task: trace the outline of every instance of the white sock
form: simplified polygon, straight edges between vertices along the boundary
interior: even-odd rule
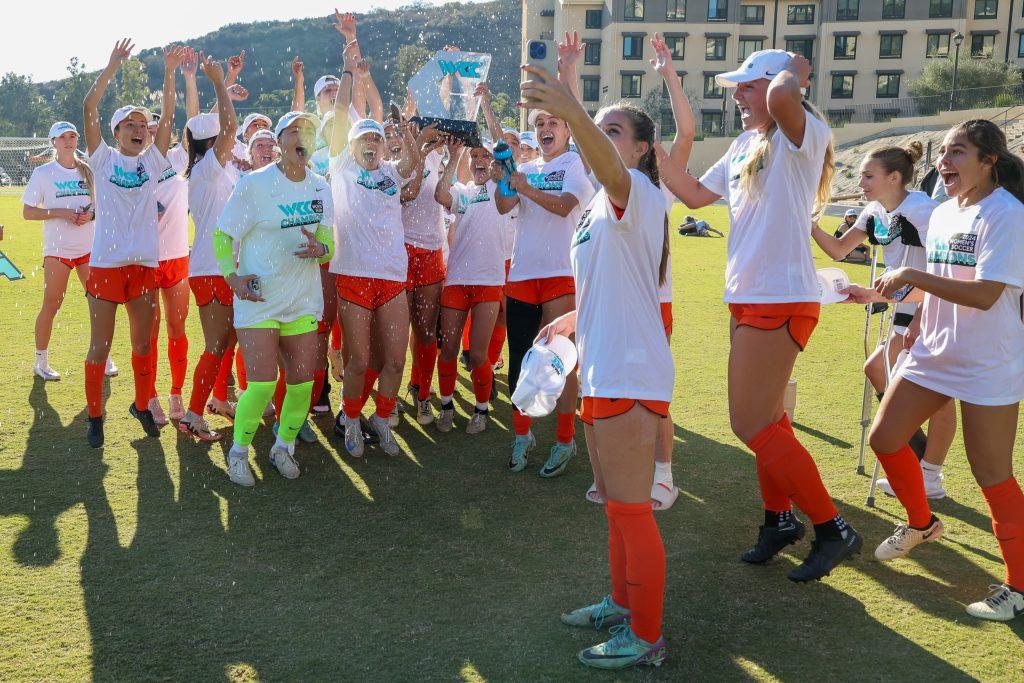
[[[673,478],[670,462],[665,462],[655,461],[655,482],[667,484],[670,488],[673,484]]]
[[[249,455],[249,447],[241,445],[237,443],[234,443],[229,451],[228,457],[229,459],[240,458],[248,459]]]
[[[942,465],[938,465],[932,464],[922,460],[921,465],[922,470],[927,473],[937,474],[941,472],[943,467]]]
[[[441,396],[440,398],[442,405],[446,405],[451,403],[453,400],[453,395],[450,395],[446,396]]]
[[[489,409],[489,403],[476,403],[476,410],[483,412],[487,412]]]
[[[282,440],[280,436],[276,436],[275,448],[280,447],[286,449],[289,454],[293,456],[295,449],[295,443],[293,442],[289,443]]]
[[[35,353],[36,365],[39,367],[48,367],[48,352],[47,348],[42,350],[36,350]]]

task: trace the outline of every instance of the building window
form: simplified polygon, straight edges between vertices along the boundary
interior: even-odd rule
[[[993,19],[997,18],[998,8],[998,0],[975,0],[975,6],[974,19]]]
[[[598,29],[602,28],[602,10],[598,9],[594,10],[586,10],[585,19],[585,28],[590,29]]]
[[[1024,58],[1024,33],[1019,34],[1018,47],[1018,58]]]
[[[668,0],[666,12],[666,21],[685,21],[686,17],[686,0]]]
[[[675,135],[676,131],[675,120],[671,109],[662,109],[660,113],[660,133],[662,139],[667,139]]]
[[[787,23],[791,25],[813,24],[815,20],[815,5],[811,4],[799,4],[797,5],[789,5],[787,11]]]
[[[719,111],[704,111],[702,114],[702,131],[707,135],[717,135],[722,133],[723,123],[723,112]]]
[[[950,50],[950,34],[946,33],[944,34],[929,34],[927,37],[926,58],[948,58]]]
[[[992,59],[994,52],[994,45],[995,35],[986,35],[972,34],[971,45],[971,57],[979,59]]]
[[[722,86],[718,85],[713,74],[705,74],[704,79],[704,98],[709,99],[722,99],[724,96],[724,90]]]
[[[832,74],[831,97],[835,99],[852,99],[854,86],[854,75],[850,74],[843,75],[839,74]]]
[[[722,37],[714,37],[706,39],[706,61],[721,61],[726,59],[726,38]]]
[[[765,7],[762,5],[741,5],[740,12],[740,23],[745,24],[764,24]]]
[[[728,11],[728,7],[727,0],[708,0],[708,21],[727,21]]]
[[[905,16],[905,0],[882,0],[882,19],[903,19]]]
[[[582,98],[584,102],[595,102],[599,100],[599,78],[595,77],[584,77],[582,80]]]
[[[900,58],[902,55],[903,39],[903,35],[887,34],[880,35],[880,43],[879,58]]]
[[[685,43],[685,37],[681,36],[668,36],[664,38],[666,45],[670,51],[674,60],[680,60],[684,59]]]
[[[837,0],[836,21],[850,21],[857,20],[859,16],[859,0]]]
[[[601,41],[589,41],[585,43],[584,54],[584,65],[600,65]]]
[[[857,36],[847,35],[835,35],[834,59],[855,59],[856,55]]]
[[[929,5],[929,18],[952,18],[953,0],[930,0]]]
[[[643,47],[644,37],[641,35],[627,35],[623,35],[623,51],[622,55],[624,60],[641,60],[643,57]]]
[[[743,61],[751,54],[764,48],[764,39],[741,38],[739,42],[739,61]]]
[[[803,56],[810,61],[813,55],[813,51],[814,39],[810,38],[805,39],[786,40],[786,50]]]
[[[878,74],[876,88],[876,98],[895,98],[899,96],[900,74]]]
[[[644,19],[644,0],[626,0],[624,10],[624,19],[627,20],[639,21]]]
[[[663,94],[666,98],[670,97],[667,84],[663,82],[662,90]],[[684,78],[684,74],[678,74],[681,87],[685,88]]]
[[[626,98],[639,98],[641,94],[642,74],[623,74],[621,77],[621,97]]]

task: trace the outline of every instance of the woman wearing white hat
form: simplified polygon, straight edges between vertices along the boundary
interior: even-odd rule
[[[94,173],[97,214],[87,287],[90,313],[90,346],[85,362],[85,383],[88,412],[87,442],[94,448],[103,446],[103,373],[113,336],[117,307],[124,304],[129,317],[135,397],[129,412],[139,420],[148,436],[159,437],[159,430],[148,407],[153,392],[151,339],[159,248],[155,188],[158,176],[170,165],[165,155],[171,140],[175,95],[175,71],[184,57],[184,49],[178,45],[164,50],[165,71],[162,101],[162,116],[153,144],[147,147],[149,111],[142,107],[129,105],[116,110],[110,122],[110,129],[117,142],[117,151],[103,141],[98,106],[107,86],[133,49],[131,41],[126,39],[116,44],[108,62],[84,100],[85,133],[90,165]]]
[[[540,155],[536,134],[534,131],[520,132],[519,158],[518,160],[521,165],[537,159]]]

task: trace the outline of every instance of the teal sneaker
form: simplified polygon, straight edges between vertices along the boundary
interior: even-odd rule
[[[652,644],[641,639],[634,634],[629,624],[621,624],[611,628],[613,637],[608,641],[580,651],[578,655],[579,661],[589,667],[608,670],[621,669],[641,665],[660,666],[666,658],[666,644],[663,637],[659,637],[658,641]]]
[[[571,459],[576,453],[576,444],[574,440],[569,443],[565,444],[558,442],[551,448],[550,454],[548,459],[541,469],[539,473],[541,477],[549,478],[558,476],[564,472]]]
[[[508,468],[511,472],[515,473],[523,471],[527,464],[527,452],[536,446],[536,440],[531,430],[525,435],[517,435],[512,445],[512,454],[508,464]]]
[[[307,419],[300,428],[297,437],[300,441],[307,443],[314,443],[318,441],[317,435],[310,424],[309,420]]]
[[[560,619],[563,624],[576,627],[591,627],[599,630],[605,627],[609,627],[628,622],[630,615],[630,611],[614,603],[609,595],[598,603],[586,606],[561,615]]]

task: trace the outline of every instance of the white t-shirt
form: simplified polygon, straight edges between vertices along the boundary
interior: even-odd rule
[[[96,183],[95,193],[97,207],[94,238],[90,260],[90,266],[110,268],[131,265],[156,267],[159,259],[156,188],[159,176],[170,164],[154,144],[138,156],[130,157],[110,148],[103,140],[89,159]]]
[[[249,161],[249,150],[246,144],[236,139],[232,149],[232,154],[233,158],[239,161]]]
[[[188,153],[180,143],[168,150],[167,158],[171,165],[177,173],[182,174],[187,170],[188,162]]]
[[[195,164],[188,180],[188,195],[189,205],[195,227],[194,240],[189,263],[189,275],[193,277],[221,275],[213,250],[213,237],[221,212],[227,203],[240,176],[238,169],[229,161],[225,166],[221,166],[212,148]]]
[[[518,215],[516,219],[516,234],[509,281],[519,281],[572,275],[569,254],[573,233],[583,211],[594,195],[594,189],[587,177],[580,156],[573,152],[565,152],[547,163],[541,157],[523,165],[519,170],[526,175],[530,185],[552,195],[572,194],[579,202],[565,218],[550,212],[525,197],[520,198]]]
[[[319,225],[333,225],[333,204],[329,186],[321,176],[308,172],[302,182],[293,182],[286,178],[274,163],[241,178],[237,184],[217,222],[217,227],[238,242],[238,273],[243,275],[254,274],[260,278],[260,294],[266,301],[256,302],[234,299],[234,325],[240,329],[268,320],[291,322],[305,315],[311,315],[319,319],[323,312],[323,302],[320,269],[316,259],[299,258],[293,254],[308,241],[299,228],[314,232]]]
[[[452,205],[458,217],[454,230],[447,268],[446,285],[479,285],[496,286],[505,284],[504,257],[505,227],[509,218],[498,213],[493,197],[496,185],[489,180],[485,185],[465,185],[456,183],[451,187]]]
[[[869,219],[873,219],[873,237],[882,248],[886,270],[903,265],[922,270],[927,266],[924,246],[916,247],[904,244],[902,232],[909,227],[916,230],[922,245],[926,244],[929,221],[932,213],[939,204],[925,193],[918,191],[911,191],[896,209],[890,213],[879,203],[875,201],[870,202],[860,214],[853,228],[867,234]]]
[[[310,156],[310,162],[315,172],[328,180],[330,179],[329,172],[329,147],[325,146],[318,149]]]
[[[424,161],[423,177],[419,193],[415,199],[402,206],[402,218],[406,243],[418,248],[434,251],[441,249],[445,239],[442,208],[434,198],[434,193],[439,177],[439,169],[442,157],[440,152],[434,150]]]
[[[979,405],[1008,405],[1024,399],[1024,322],[1022,318],[1022,290],[1024,286],[1024,206],[1006,190],[1000,188],[973,206],[961,209],[954,198],[945,202],[933,212],[927,243],[927,271],[934,275],[961,280],[984,280],[1004,283],[1007,287],[988,311],[955,304],[926,292],[921,310],[921,333],[900,373],[916,384],[951,397]]]
[[[186,181],[176,170],[173,165],[169,165],[160,173],[155,193],[157,201],[159,245],[159,261],[184,257],[189,254],[188,237],[188,220],[189,210],[188,185]]]
[[[724,300],[728,303],[789,303],[818,301],[820,297],[810,243],[812,211],[826,151],[831,135],[827,124],[805,111],[805,129],[803,143],[798,149],[779,128],[774,131],[765,164],[754,180],[754,192],[747,193],[741,186],[741,171],[759,144],[760,134],[754,131],[744,132],[732,143],[727,153],[706,172],[700,181],[708,190],[725,198],[731,215]]]
[[[673,393],[674,367],[660,314],[658,280],[664,237],[664,198],[658,189],[642,172],[630,170],[631,180],[630,194],[622,219],[617,218],[604,190],[599,191],[584,212],[572,242],[571,261],[576,284],[575,296],[577,311],[576,341],[579,352],[579,373],[582,396],[670,401]]]
[[[671,257],[669,257],[666,266],[666,270],[665,281],[659,285],[659,301],[662,303],[671,303],[673,300],[671,267]],[[675,195],[671,192],[663,182],[659,185],[665,204],[666,215],[670,218],[671,211],[676,199]]]
[[[404,234],[400,198],[401,188],[407,181],[399,177],[395,162],[385,161],[374,171],[368,171],[359,166],[346,146],[343,152],[331,159],[331,186],[337,211],[335,216],[336,252],[330,264],[330,272],[345,275],[405,282],[407,278],[408,255],[404,245]]]
[[[67,169],[54,160],[34,169],[22,196],[22,203],[29,206],[50,209],[82,209],[92,203],[87,183],[75,168]],[[43,255],[69,259],[79,258],[91,252],[95,224],[91,221],[79,226],[64,218],[52,218],[43,221]]]

